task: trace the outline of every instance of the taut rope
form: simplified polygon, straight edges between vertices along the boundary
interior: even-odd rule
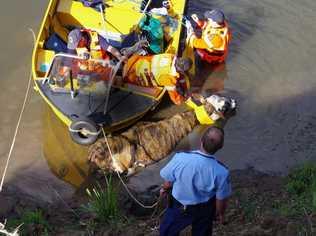
[[[128,194],[137,204],[143,208],[148,209],[152,209],[159,205],[160,199],[160,198],[153,204],[149,206],[146,205],[141,202],[133,195],[128,187],[122,178],[120,174],[116,169],[115,171],[118,177]],[[102,126],[102,131],[104,138],[105,141],[111,157],[112,161],[112,163],[115,163],[116,161],[113,156],[108,140],[105,132]]]
[[[31,86],[32,78],[32,71],[31,69],[29,76],[28,84],[25,95],[24,100],[20,113],[18,121],[16,127],[14,135],[12,140],[10,150],[7,159],[6,163],[2,176],[0,186],[0,192],[2,192],[4,181],[7,171],[8,167],[11,157],[13,150],[15,145],[16,139],[20,125],[24,111],[26,106],[27,100]],[[32,34],[33,38],[33,42],[35,46],[36,38],[36,37],[33,29],[29,28],[29,30]]]

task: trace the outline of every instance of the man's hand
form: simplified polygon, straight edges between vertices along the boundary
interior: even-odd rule
[[[126,61],[127,59],[128,58],[123,55],[121,55],[121,53],[115,48],[111,46],[108,46],[107,51],[109,52],[116,57],[116,59],[123,61]]]
[[[165,197],[170,189],[172,188],[172,183],[168,181],[165,181],[162,185],[160,191],[160,197]]]
[[[119,59],[121,61],[125,63],[125,61],[126,63],[128,59],[127,56],[123,55],[121,55]]]
[[[226,207],[227,209],[228,199],[225,199],[221,200],[216,199],[216,214],[218,218],[220,224],[225,224],[225,216],[224,218]]]
[[[224,215],[219,214],[218,216],[217,214],[217,219],[219,223],[219,224],[224,225],[225,224],[225,220],[223,219],[225,219]]]
[[[168,192],[169,191],[163,188],[161,188],[160,191],[160,197],[162,198],[166,197],[166,196]]]

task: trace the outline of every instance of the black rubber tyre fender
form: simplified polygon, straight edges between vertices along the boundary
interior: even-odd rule
[[[90,145],[96,142],[97,139],[99,134],[99,129],[97,125],[92,121],[88,119],[83,119],[79,120],[76,120],[71,123],[69,131],[70,131],[70,135],[73,141],[81,145]]]

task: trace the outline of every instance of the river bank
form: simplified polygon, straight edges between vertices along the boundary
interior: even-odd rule
[[[312,198],[304,195],[295,195],[291,188],[301,188],[301,184],[307,181],[306,173],[316,173],[316,168],[311,165],[307,165],[298,172],[293,172],[287,177],[275,176],[258,172],[252,169],[232,171],[232,182],[234,193],[230,201],[230,205],[227,211],[225,225],[219,225],[215,222],[214,235],[293,235],[315,235],[316,211],[310,205]],[[86,197],[79,197],[67,199],[61,199],[52,205],[46,205],[18,193],[13,193],[11,188],[11,195],[1,196],[0,217],[2,223],[5,215],[8,219],[8,227],[12,229],[24,220],[21,230],[25,235],[43,235],[47,234],[62,235],[158,235],[159,218],[166,203],[163,203],[160,210],[149,211],[144,215],[131,214],[132,203],[129,205],[124,192],[120,192],[120,206],[121,218],[109,223],[99,222],[96,214],[87,213],[84,209],[87,203]],[[187,231],[181,235],[190,235]]]

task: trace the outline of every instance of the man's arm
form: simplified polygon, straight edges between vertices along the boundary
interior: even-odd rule
[[[231,187],[229,173],[227,170],[227,172],[220,175],[217,180],[216,202],[216,214],[218,215],[220,223],[222,224],[224,223],[224,219],[225,211],[227,207],[228,204],[228,200],[232,192]]]
[[[221,200],[216,199],[216,214],[217,214],[219,218],[219,222],[222,224],[224,224],[224,217],[225,213],[228,203],[228,198]]]
[[[127,59],[127,57],[121,55],[121,53],[115,48],[109,45],[107,48],[108,53],[109,52],[119,60],[124,61],[128,60]]]
[[[112,46],[107,43],[106,39],[99,35],[99,42],[102,49],[110,53],[119,60],[124,61],[128,60],[127,59],[124,55],[123,57],[120,52],[116,48]]]
[[[174,180],[175,182],[174,169],[174,156],[173,158],[162,170],[161,168],[160,174],[161,176],[164,180],[164,182],[161,187],[160,194],[162,196],[164,196],[168,190],[169,191],[172,187]]]

